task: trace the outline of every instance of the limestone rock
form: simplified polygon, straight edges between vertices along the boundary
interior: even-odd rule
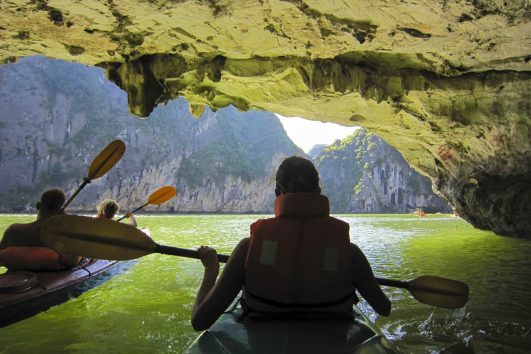
[[[337,213],[410,213],[420,208],[429,213],[450,212],[448,204],[433,193],[430,180],[414,171],[397,151],[374,134],[370,133],[363,129],[358,129],[348,137],[322,149],[314,149],[310,154],[320,174],[320,182],[323,193],[329,197],[331,210]]]
[[[181,98],[156,109],[148,120],[134,119],[128,111],[126,97],[123,91],[104,79],[103,70],[44,58],[26,58],[16,65],[0,67],[0,103],[2,107],[0,114],[0,212],[31,211],[43,190],[52,187],[63,188],[68,195],[72,194],[87,172],[88,166],[99,151],[117,137],[123,140],[127,147],[125,154],[115,167],[104,176],[88,184],[69,207],[70,211],[95,212],[96,205],[104,198],[116,198],[124,209],[132,209],[145,203],[149,195],[161,186],[174,185],[178,190],[178,196],[160,206],[148,206],[145,210],[164,212],[272,212],[274,196],[274,179],[270,178],[283,157],[303,153],[289,139],[274,113],[259,111],[240,112],[231,106],[213,113],[208,107],[200,119],[192,118],[186,101]]]
[[[349,125],[360,125],[376,133],[396,148],[420,172],[432,178],[437,189],[474,225],[504,235],[531,237],[530,107],[531,27],[528,1],[473,0],[441,1],[356,0],[344,1],[292,0],[134,1],[125,0],[72,2],[63,0],[12,1],[0,2],[0,60],[7,63],[24,56],[39,54],[106,68],[109,78],[127,91],[130,110],[140,116],[147,116],[157,104],[181,95],[190,100],[194,108],[208,105],[215,109],[232,104],[243,110],[254,108],[277,112],[285,116],[298,116]]]

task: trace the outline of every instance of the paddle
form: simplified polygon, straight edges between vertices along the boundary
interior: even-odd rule
[[[59,215],[46,220],[41,229],[40,239],[44,244],[61,252],[102,259],[123,260],[135,259],[152,253],[156,253],[193,258],[199,258],[196,250],[185,249],[167,246],[159,245],[143,232],[132,226],[105,219],[99,219],[70,215]],[[458,281],[432,276],[421,276],[407,282],[389,279],[376,278],[380,285],[407,289],[419,302],[438,307],[453,309],[463,307],[468,300],[469,289],[467,285]],[[218,254],[218,261],[227,262],[229,256]]]
[[[402,281],[390,279],[376,278],[379,284],[383,286],[388,286],[402,288],[408,290],[415,299],[419,302],[433,306],[450,309],[457,309],[462,307],[467,303],[469,295],[469,289],[467,284],[455,280],[434,276],[424,275],[408,281]]]
[[[160,205],[165,202],[174,197],[177,192],[175,187],[171,186],[165,186],[160,188],[154,192],[150,195],[147,202],[141,206],[138,207],[131,212],[132,214],[148,205]],[[122,221],[126,217],[125,215],[120,218],[116,221]]]
[[[90,165],[87,177],[84,177],[82,183],[64,205],[62,209],[63,210],[71,203],[80,191],[89,183],[93,180],[102,176],[106,173],[120,160],[126,149],[124,141],[116,140],[109,144],[106,148],[99,153]]]

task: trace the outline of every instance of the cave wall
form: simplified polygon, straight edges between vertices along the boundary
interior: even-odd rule
[[[36,0],[31,2],[14,0],[0,3],[0,60],[8,64],[20,57],[37,54],[106,68],[109,78],[127,91],[130,110],[138,116],[147,116],[156,105],[178,96],[185,96],[192,104],[192,110],[199,116],[206,104],[214,109],[232,104],[243,110],[255,108],[277,112],[285,116],[298,116],[349,125],[360,125],[376,133],[399,150],[411,165],[433,180],[437,191],[453,204],[466,220],[478,227],[492,230],[501,235],[529,237],[531,232],[531,210],[530,87],[531,31],[529,3],[525,0],[417,1],[380,0],[340,1],[296,0],[282,1],[184,1],[85,1],[81,2]]]

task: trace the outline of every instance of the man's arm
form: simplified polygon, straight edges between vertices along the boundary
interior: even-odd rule
[[[16,228],[16,224],[12,224],[14,225],[11,225],[4,231],[3,236],[0,242],[0,250],[8,247],[12,245],[17,233]]]
[[[194,304],[192,314],[192,325],[195,330],[203,330],[209,328],[221,315],[231,303],[243,287],[245,268],[245,264],[250,238],[244,238],[236,247],[232,253],[218,281],[215,281],[219,270],[214,263],[214,259],[213,255],[217,257],[215,252],[210,249],[206,251],[209,260],[201,260],[205,266],[205,274]]]
[[[61,265],[67,268],[70,268],[76,266],[80,263],[82,257],[74,255],[66,254],[58,252],[59,256],[58,260]]]
[[[128,218],[131,225],[137,227],[137,223],[136,219],[132,213],[130,212],[128,212],[124,215]]]
[[[351,258],[353,274],[353,282],[356,288],[364,298],[378,314],[385,316],[389,316],[391,309],[391,303],[378,284],[371,267],[367,259],[361,250],[355,245],[351,243],[351,248],[352,254]]]

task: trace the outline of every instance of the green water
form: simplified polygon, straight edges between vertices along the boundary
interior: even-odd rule
[[[385,334],[403,353],[531,353],[531,273],[531,242],[500,237],[474,229],[464,222],[445,215],[431,215],[421,219],[408,215],[341,215],[351,226],[351,239],[365,252],[378,276],[401,279],[410,279],[423,274],[437,275],[468,282],[471,293],[469,304],[463,309],[454,311],[438,309],[417,303],[406,291],[392,288],[384,289],[393,303],[393,314],[388,318],[377,317],[363,302],[360,306],[382,329]],[[151,255],[143,258],[126,272],[70,301],[24,321],[0,329],[0,353],[181,353],[198,335],[188,325],[192,304],[202,273],[202,267],[197,260],[160,255]],[[154,239],[161,244],[192,248],[203,244],[215,246],[220,253],[229,253],[241,238],[248,236],[250,224],[261,216],[251,215],[195,215],[191,216],[142,216],[138,218],[139,226],[149,228]],[[5,216],[0,216],[0,233],[12,222],[25,222],[33,220],[32,216]]]

